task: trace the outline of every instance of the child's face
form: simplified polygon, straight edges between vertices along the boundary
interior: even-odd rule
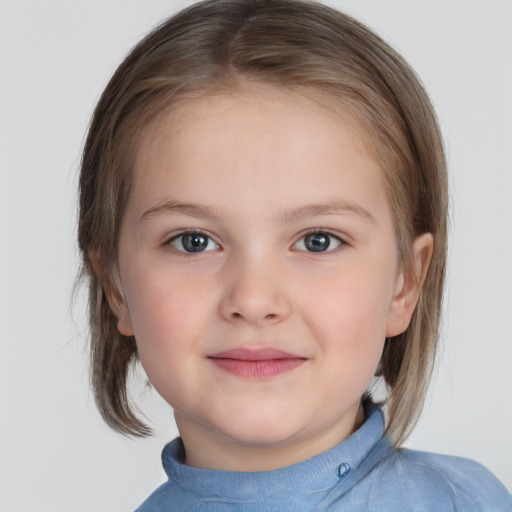
[[[221,459],[205,460],[205,454],[231,450],[289,453],[278,465],[295,462],[333,446],[354,431],[360,400],[378,365],[385,337],[405,330],[412,311],[401,308],[403,279],[398,273],[396,239],[381,170],[355,131],[337,115],[302,96],[264,89],[237,95],[212,96],[189,103],[148,128],[136,155],[133,190],[121,227],[119,262],[125,300],[120,299],[120,331],[135,335],[142,365],[155,388],[174,408],[190,465],[222,467]]]

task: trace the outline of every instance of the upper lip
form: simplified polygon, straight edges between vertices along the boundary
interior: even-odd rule
[[[208,358],[217,359],[229,359],[249,361],[260,361],[282,359],[307,359],[304,357],[281,350],[270,347],[262,347],[260,348],[235,348],[208,355]]]

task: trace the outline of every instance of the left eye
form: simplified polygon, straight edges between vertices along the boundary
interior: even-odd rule
[[[183,233],[173,238],[169,241],[169,245],[181,252],[190,253],[196,253],[208,251],[217,250],[219,247],[212,239],[203,233],[199,232],[190,232],[186,233]]]
[[[339,238],[325,231],[319,231],[317,232],[309,233],[302,237],[294,246],[295,249],[310,252],[326,252],[331,251],[341,246],[344,242]]]

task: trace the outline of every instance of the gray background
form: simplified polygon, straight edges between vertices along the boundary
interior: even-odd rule
[[[70,298],[77,266],[75,245],[76,171],[84,133],[95,102],[120,59],[143,34],[166,15],[191,2],[163,0],[60,0],[0,0],[0,511],[124,511],[134,509],[164,478],[160,463],[160,448],[176,434],[170,410],[155,394],[141,386],[136,392],[160,434],[151,440],[133,441],[111,432],[100,420],[87,385],[84,309],[84,294],[79,294],[72,315]],[[404,54],[424,80],[438,110],[447,141],[452,190],[452,219],[449,275],[441,358],[424,414],[408,445],[416,448],[466,456],[484,462],[512,491],[512,409],[512,127],[512,2],[508,0],[408,0],[341,0],[328,2],[365,21]]]

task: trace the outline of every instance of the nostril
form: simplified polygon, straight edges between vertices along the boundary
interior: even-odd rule
[[[247,293],[242,294],[239,288],[236,290],[238,294],[233,293],[222,298],[219,304],[219,313],[225,320],[238,323],[242,322],[257,323],[274,324],[279,322],[287,317],[290,311],[290,306],[287,301],[280,297],[273,296],[270,292],[264,294]]]
[[[277,319],[279,316],[278,314],[270,313],[272,314],[268,314],[263,317],[264,320],[268,320],[272,321]],[[237,312],[234,312],[230,314],[233,319],[241,319],[245,318],[243,314]]]

